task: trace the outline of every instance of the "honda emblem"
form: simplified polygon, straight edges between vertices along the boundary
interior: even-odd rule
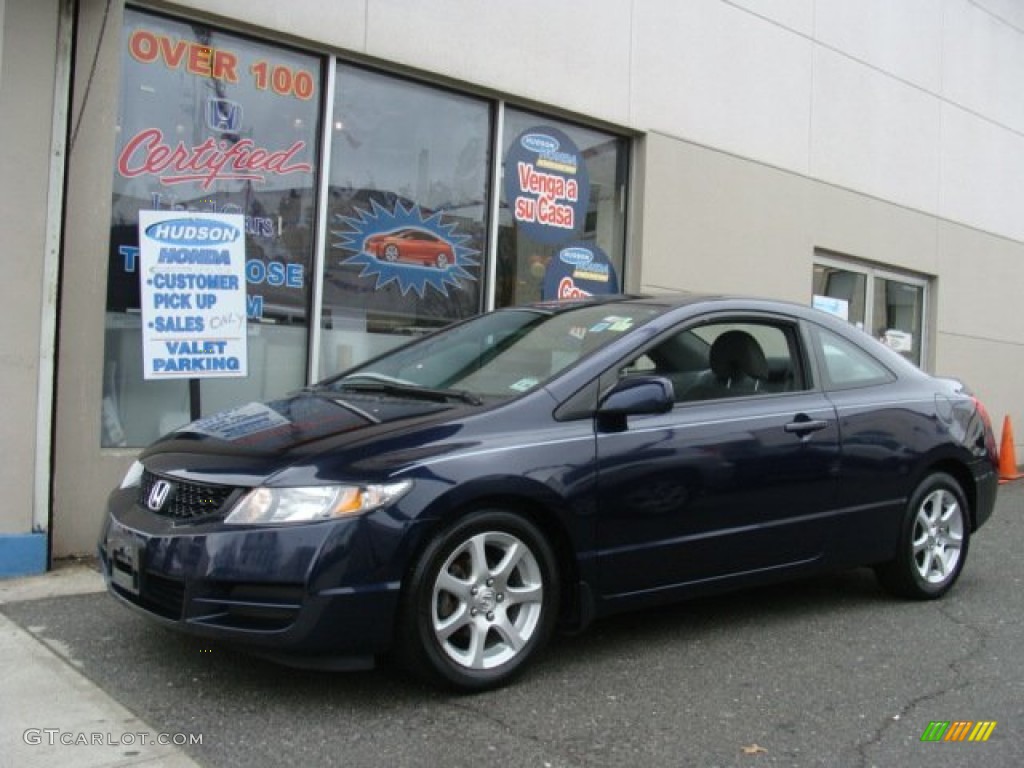
[[[157,480],[151,489],[147,498],[147,507],[155,513],[161,509],[168,497],[172,487],[170,483],[165,480]]]

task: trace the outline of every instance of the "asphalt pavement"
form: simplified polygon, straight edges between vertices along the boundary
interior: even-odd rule
[[[501,765],[578,768],[594,766],[930,766],[984,765],[990,768],[1019,766],[1024,742],[1024,481],[1002,486],[995,516],[972,540],[966,570],[954,590],[941,601],[918,603],[896,600],[881,592],[869,570],[859,570],[608,619],[578,637],[558,637],[526,675],[507,689],[469,697],[439,692],[389,668],[362,673],[294,671],[155,626],[107,597],[95,569],[79,565],[28,579],[0,581],[0,766],[322,766],[460,766]],[[921,741],[931,722],[995,722],[987,742]]]

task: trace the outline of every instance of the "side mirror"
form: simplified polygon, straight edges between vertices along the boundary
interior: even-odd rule
[[[670,412],[674,405],[674,391],[672,382],[664,377],[654,376],[634,376],[620,380],[601,401],[598,407],[598,415],[605,416],[650,415]]]

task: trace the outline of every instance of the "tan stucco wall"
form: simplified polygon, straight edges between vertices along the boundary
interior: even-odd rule
[[[733,292],[805,300],[803,286],[809,286],[810,272],[807,254],[813,245],[805,225],[811,207],[807,179],[660,134],[649,134],[645,142],[645,166],[641,289],[647,291]]]
[[[1024,372],[1024,336],[1021,332],[1022,287],[1024,283],[1024,244],[951,223],[943,222],[938,226],[937,261],[939,275],[937,297],[938,315],[936,325],[937,342],[935,366],[936,373],[954,375],[966,381],[976,392],[989,409],[998,437],[1005,417],[1010,416],[1014,427],[1017,457],[1024,457],[1024,388],[1021,377]]]
[[[809,304],[812,291],[812,270],[816,248],[932,279],[925,367],[941,375],[957,376],[968,383],[988,407],[998,434],[1005,414],[1016,424],[1024,424],[1024,399],[1015,372],[1024,370],[1024,342],[1020,334],[1020,286],[1024,284],[1024,244],[808,178],[666,136],[651,133],[644,142],[643,235],[638,249],[644,256],[639,288],[646,291],[679,290],[761,294]]]
[[[92,79],[88,81],[101,30],[104,3],[99,0],[83,0],[79,23],[71,114],[74,142],[69,148],[59,357],[57,386],[58,416],[55,446],[54,519],[52,546],[55,555],[93,551],[102,518],[104,500],[132,459],[131,453],[101,451],[99,434],[108,248],[114,142],[118,102],[119,57],[122,8],[118,2],[112,3]]]
[[[0,487],[3,491],[3,507],[0,516],[0,533],[27,533],[32,527],[34,455],[37,427],[36,423],[43,271],[55,63],[54,45],[58,17],[56,0],[33,2],[6,2],[0,14],[0,28],[3,38],[0,56],[0,231],[3,235],[2,256],[3,278],[0,282],[0,303],[4,318],[0,340],[0,401],[3,415],[0,419],[0,445],[4,445],[4,457],[0,464]]]

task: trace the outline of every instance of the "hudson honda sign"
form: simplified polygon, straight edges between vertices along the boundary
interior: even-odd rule
[[[141,302],[143,334],[144,379],[203,378],[245,376],[247,372],[247,341],[244,218],[239,215],[220,214],[186,215],[176,211],[144,211],[139,212]]]

